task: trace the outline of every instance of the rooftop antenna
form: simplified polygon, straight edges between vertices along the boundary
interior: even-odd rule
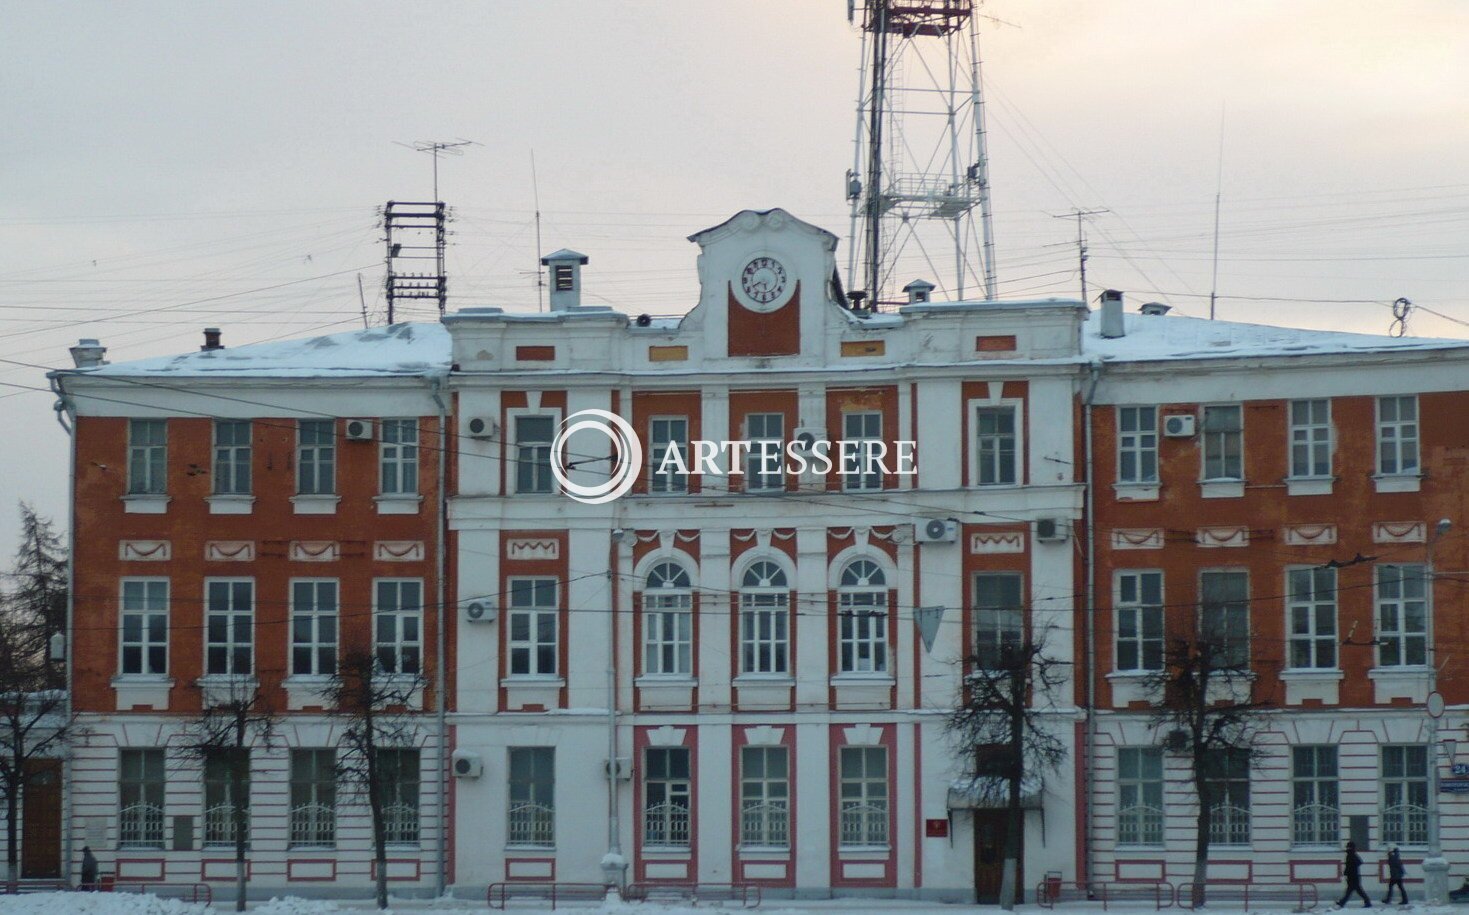
[[[461,138],[451,141],[416,141],[412,143],[394,142],[400,146],[420,152],[430,153],[432,157],[433,198],[430,202],[389,201],[382,213],[387,247],[385,288],[387,304],[387,324],[394,324],[398,317],[398,302],[409,300],[434,300],[440,317],[445,313],[447,301],[446,251],[448,211],[439,194],[439,159],[441,155],[463,155],[463,147],[477,144],[470,140]],[[412,261],[433,261],[433,268],[430,272]]]
[[[534,150],[530,153],[533,184],[534,213],[536,240],[536,260],[534,268],[534,275],[536,279],[538,312],[544,310],[544,289],[545,285],[544,272],[541,268],[542,248],[541,223],[541,214],[539,204],[537,171],[536,170]]]
[[[433,201],[442,202],[439,193],[438,166],[440,155],[448,155],[463,156],[463,147],[479,144],[471,140],[460,138],[452,141],[415,141],[411,143],[396,142],[396,144],[416,151],[430,153],[433,161],[432,171],[433,181]]]
[[[1070,219],[1075,218],[1077,227],[1077,235],[1075,243],[1078,251],[1081,298],[1083,303],[1089,305],[1086,275],[1086,266],[1088,259],[1088,251],[1084,231],[1084,219],[1094,216],[1107,213],[1111,211],[1105,208],[1085,210],[1074,208],[1071,212],[1060,214],[1052,214],[1053,218]]]
[[[1214,215],[1211,291],[1209,305],[1209,319],[1214,321],[1216,314],[1217,285],[1219,249],[1220,212],[1222,193],[1222,173],[1224,142],[1224,121],[1225,113],[1223,104],[1221,104],[1221,111],[1217,176],[1216,181],[1216,194]]]

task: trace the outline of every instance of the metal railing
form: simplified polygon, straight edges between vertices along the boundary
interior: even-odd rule
[[[1155,845],[1162,844],[1163,840],[1165,814],[1161,808],[1148,805],[1135,805],[1119,809],[1116,817],[1117,845]]]
[[[886,802],[843,802],[840,814],[840,844],[847,846],[887,845],[888,840],[888,807]]]
[[[652,806],[645,811],[644,824],[644,842],[648,845],[675,846],[688,846],[690,842],[690,812],[687,806],[671,802]]]
[[[164,843],[164,811],[161,806],[147,803],[139,803],[121,809],[119,813],[119,847],[162,847]]]
[[[212,901],[212,886],[201,883],[150,883],[125,881],[113,883],[110,891],[118,893],[131,893],[152,895],[159,898],[172,899],[194,904],[210,905]]]
[[[385,842],[389,844],[416,845],[420,840],[420,823],[419,810],[416,805],[404,803],[385,806],[382,812],[385,837]]]
[[[1110,905],[1116,903],[1151,903],[1157,911],[1175,905],[1176,896],[1173,884],[1163,881],[1117,882],[1065,881],[1052,877],[1040,882],[1036,888],[1036,903],[1043,908],[1050,909],[1062,902],[1100,902],[1104,911],[1108,910]]]
[[[551,908],[556,908],[559,901],[579,900],[584,901],[602,901],[612,887],[605,884],[541,882],[506,882],[490,884],[487,889],[487,906],[492,909],[504,910],[511,899],[524,898],[549,901]]]
[[[634,883],[628,885],[622,895],[625,900],[631,902],[642,902],[669,903],[685,902],[695,905],[702,903],[721,903],[750,908],[758,907],[763,899],[759,885],[736,883]]]
[[[767,801],[765,802],[748,802],[742,808],[742,826],[741,839],[744,844],[777,847],[789,847],[789,813],[787,801]]]
[[[554,808],[545,805],[529,803],[510,808],[508,816],[508,843],[515,845],[550,846],[554,845]]]
[[[333,847],[335,843],[335,808],[322,804],[304,804],[290,809],[290,847]]]
[[[1258,883],[1252,882],[1232,883],[1218,883],[1210,882],[1205,884],[1204,902],[1209,903],[1225,903],[1238,904],[1249,910],[1252,905],[1268,903],[1292,905],[1292,912],[1306,912],[1320,903],[1317,885],[1312,883]],[[1176,903],[1181,908],[1193,908],[1192,900],[1195,883],[1187,882],[1178,885],[1176,891]]]
[[[1335,845],[1340,839],[1340,810],[1334,806],[1316,804],[1297,807],[1292,812],[1292,833],[1293,845]]]
[[[1387,843],[1393,842],[1410,845],[1426,845],[1428,841],[1428,811],[1426,807],[1410,804],[1402,804],[1385,808],[1382,812],[1382,842]]]
[[[1250,809],[1221,802],[1211,807],[1210,840],[1211,844],[1226,845],[1249,845],[1251,832]]]
[[[206,808],[203,817],[204,824],[203,845],[224,845],[233,846],[235,841],[234,805],[225,803]],[[249,842],[249,812],[245,811],[245,840]]]

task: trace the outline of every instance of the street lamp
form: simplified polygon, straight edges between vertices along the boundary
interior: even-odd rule
[[[1448,863],[1443,855],[1440,828],[1439,721],[1444,712],[1444,699],[1436,689],[1437,665],[1434,655],[1434,627],[1430,621],[1430,637],[1427,659],[1429,663],[1429,688],[1424,707],[1429,717],[1430,735],[1428,757],[1429,792],[1427,817],[1428,839],[1427,855],[1422,863],[1424,874],[1425,902],[1429,905],[1447,905],[1447,879]],[[1452,527],[1452,520],[1445,518],[1438,521],[1426,544],[1426,583],[1429,620],[1436,616],[1434,596],[1434,549],[1436,544]]]

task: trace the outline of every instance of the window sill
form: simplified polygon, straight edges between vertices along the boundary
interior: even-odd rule
[[[1287,496],[1305,496],[1332,495],[1335,477],[1317,477],[1313,478],[1299,477],[1297,478],[1286,478]]]
[[[122,497],[125,513],[154,514],[161,514],[166,513],[168,503],[172,500],[165,494],[130,494]]]
[[[739,845],[738,850],[741,859],[777,859],[784,860],[790,856],[791,850],[789,846],[760,845]]]
[[[508,688],[522,687],[529,688],[537,688],[550,686],[561,687],[565,686],[566,682],[564,678],[553,675],[510,675],[500,680],[500,686]]]
[[[1160,492],[1160,484],[1156,482],[1119,482],[1113,484],[1115,498],[1121,502],[1149,502],[1158,500]]]
[[[221,515],[250,515],[253,510],[254,496],[242,494],[218,494],[206,497],[210,514]]]
[[[663,687],[687,689],[697,687],[699,682],[696,677],[681,675],[644,674],[635,679],[635,685],[642,689]]]
[[[544,845],[537,845],[520,843],[518,844],[505,844],[504,849],[507,854],[534,854],[538,855],[551,854],[555,853],[556,849],[556,844]]]
[[[690,846],[648,845],[644,845],[641,851],[644,856],[671,859],[691,859],[692,852]]]
[[[308,707],[326,708],[330,702],[324,692],[332,686],[333,677],[318,675],[290,675],[281,682],[287,693],[287,710],[298,711]]]
[[[258,681],[254,676],[214,674],[201,677],[195,682],[202,692],[204,703],[209,706],[216,706],[236,700],[247,700],[253,697],[258,687]]]
[[[1395,678],[1412,679],[1425,678],[1431,676],[1431,669],[1424,665],[1401,665],[1397,666],[1380,666],[1369,669],[1368,674],[1369,679],[1391,679]]]
[[[982,490],[994,490],[1015,489],[1020,488],[1020,483],[1013,481],[989,483],[979,483],[973,484],[968,488]]]
[[[117,711],[129,711],[138,706],[146,706],[156,711],[167,710],[169,702],[169,696],[176,682],[167,675],[122,674],[113,678],[110,683],[116,694]]]
[[[1158,675],[1159,671],[1149,670],[1115,670],[1104,675],[1106,680],[1113,681],[1140,681]]]
[[[341,497],[334,495],[294,495],[290,500],[294,507],[294,514],[317,515],[335,514]]]
[[[838,854],[843,857],[849,857],[856,856],[861,857],[886,858],[890,853],[891,845],[839,845]]]
[[[852,686],[890,686],[895,684],[896,680],[892,674],[885,672],[845,672],[832,675],[829,679],[829,685],[833,687]]]
[[[373,498],[379,515],[410,515],[419,513],[423,498],[419,495],[380,495]]]
[[[795,679],[787,674],[766,674],[754,673],[752,674],[742,674],[735,677],[732,683],[736,686],[779,686],[790,687],[795,685]]]
[[[1243,497],[1245,484],[1243,480],[1206,480],[1199,483],[1201,497],[1206,499],[1235,498]]]
[[[1340,681],[1344,679],[1344,671],[1337,668],[1328,669],[1308,668],[1288,668],[1280,671],[1279,678],[1285,681],[1298,681],[1302,682],[1319,681],[1323,682]]]
[[[1385,493],[1419,492],[1421,488],[1422,473],[1413,474],[1373,474],[1373,479],[1376,493]]]

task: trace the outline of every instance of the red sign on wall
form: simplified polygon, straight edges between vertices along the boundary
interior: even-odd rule
[[[927,837],[934,838],[941,838],[949,836],[949,823],[947,819],[927,819],[925,822],[925,833]]]

